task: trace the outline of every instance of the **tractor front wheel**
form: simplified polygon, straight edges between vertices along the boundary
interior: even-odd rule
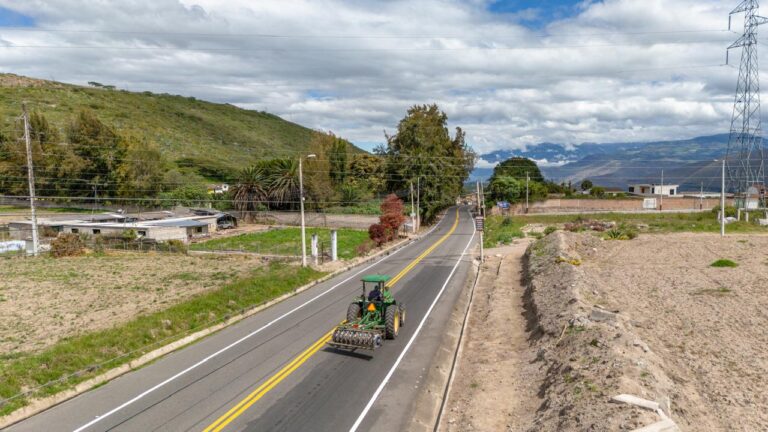
[[[347,322],[351,322],[356,321],[361,318],[362,314],[361,308],[358,303],[351,303],[348,307],[346,318]]]
[[[406,310],[404,306],[400,305],[399,304],[400,318],[400,325],[401,327],[405,325],[406,321]]]
[[[395,306],[393,307],[387,307],[385,315],[385,321],[386,339],[395,339],[399,333],[400,325],[400,312],[399,307]]]

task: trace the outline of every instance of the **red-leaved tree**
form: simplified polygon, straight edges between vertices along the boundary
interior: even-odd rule
[[[369,234],[369,238],[378,246],[380,246],[386,242],[388,237],[387,229],[381,224],[377,223],[371,225],[368,230]]]
[[[404,212],[404,206],[403,201],[394,194],[390,194],[385,198],[380,207],[381,212],[380,223],[372,225],[369,229],[369,237],[380,246],[382,244],[387,241],[392,240],[397,238],[397,234],[401,225],[405,222],[406,218],[403,214]]]

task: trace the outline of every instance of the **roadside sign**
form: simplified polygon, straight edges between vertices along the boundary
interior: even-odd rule
[[[656,209],[657,205],[656,200],[655,198],[645,198],[643,201],[643,209],[653,210]]]
[[[484,229],[484,218],[481,216],[477,216],[475,219],[476,229],[477,231],[481,231],[481,233]]]

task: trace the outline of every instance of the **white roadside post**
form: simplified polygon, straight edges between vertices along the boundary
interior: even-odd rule
[[[299,160],[299,176],[300,198],[301,227],[302,263],[302,267],[307,267],[306,244],[305,216],[304,213],[304,199],[302,163],[302,158],[300,155]],[[316,157],[313,153],[306,156],[308,159]]]
[[[338,259],[337,238],[337,230],[331,230],[331,260],[333,261],[337,261]]]
[[[311,239],[311,254],[313,258],[314,264],[317,265],[318,263],[319,252],[318,249],[318,235],[316,234],[312,234]]]

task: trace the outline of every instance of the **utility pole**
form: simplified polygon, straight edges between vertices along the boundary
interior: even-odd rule
[[[481,208],[480,201],[481,203],[480,190],[480,180],[476,181],[476,189],[477,209],[477,214],[480,215],[481,213]]]
[[[413,183],[411,180],[410,184],[410,188],[411,208],[411,216],[412,232],[415,233],[416,231],[416,225],[414,203],[414,190]]]
[[[301,224],[302,263],[302,267],[307,267],[306,244],[305,216],[304,211],[304,197],[302,163],[303,157],[299,155],[299,172],[300,202]],[[311,154],[306,156],[309,158],[314,158],[315,154]]]
[[[661,173],[661,183],[660,188],[661,186],[660,193],[660,203],[659,210],[663,212],[663,207],[664,187],[664,171],[662,168]]]
[[[484,193],[484,186],[481,180],[480,185],[480,191],[481,203],[483,203],[481,207],[481,215],[482,215],[484,219],[486,216],[486,212],[484,202],[485,204]]]
[[[24,137],[26,146],[29,194],[32,224],[33,255],[38,257],[39,249],[38,229],[35,204],[35,183],[32,153],[30,135],[28,113],[27,114],[26,102],[22,104],[24,127]]]
[[[720,228],[721,233],[721,237],[725,237],[725,219],[726,215],[725,200],[725,172],[726,162],[723,158],[722,165],[721,190],[721,224]]]
[[[526,171],[526,200],[525,213],[527,214],[529,211],[529,182],[530,180],[528,171]]]
[[[417,217],[416,215],[417,221],[417,229],[420,229],[420,220],[421,222],[420,215],[420,177],[417,177],[417,202],[416,206],[417,210]]]

